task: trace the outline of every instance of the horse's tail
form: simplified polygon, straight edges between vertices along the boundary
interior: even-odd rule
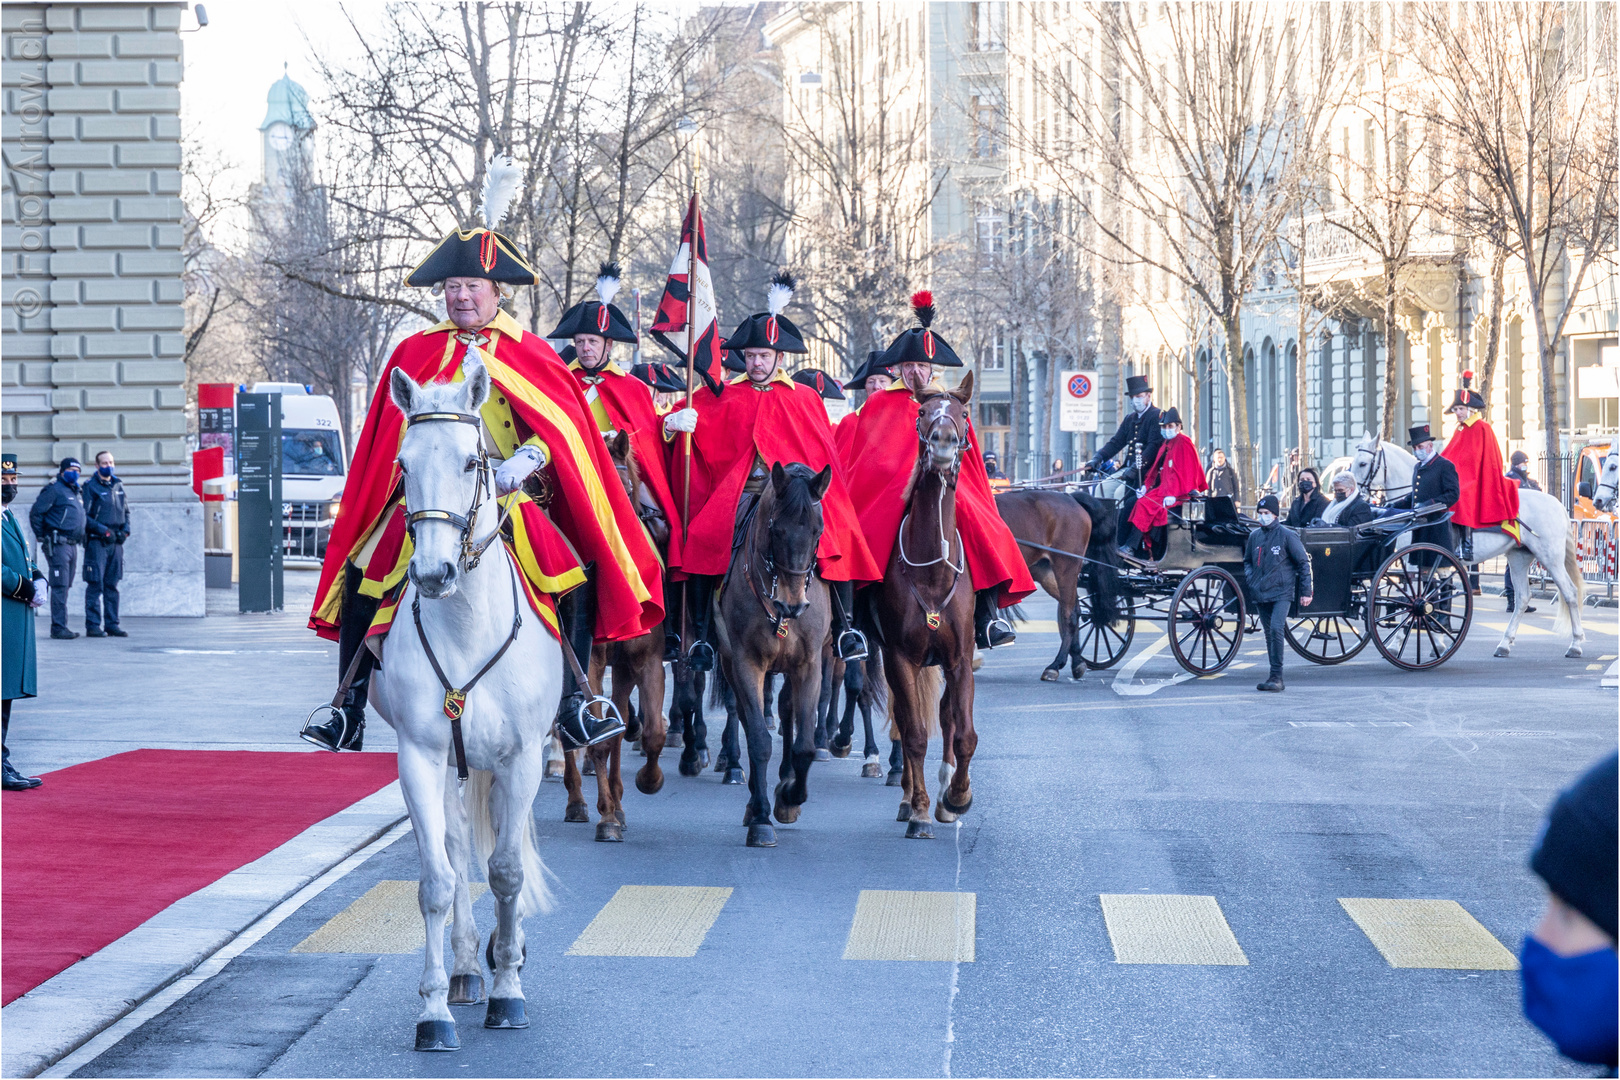
[[[939,703],[943,687],[942,671],[938,666],[929,665],[917,667],[914,679],[915,694],[920,706],[920,717],[924,722],[928,739],[940,735]],[[890,739],[900,739],[900,733],[894,714],[892,695],[889,695]]]
[[[1586,586],[1581,567],[1576,524],[1571,521],[1566,535],[1564,549],[1564,569],[1573,584],[1574,592],[1574,605],[1584,607]],[[1558,635],[1570,632],[1573,626],[1573,619],[1569,607],[1569,603],[1560,590],[1559,595],[1560,602],[1555,605],[1553,632]]]
[[[859,694],[859,701],[867,707],[882,710],[887,716],[889,698],[888,687],[884,671],[881,650],[873,648],[864,664],[865,669],[863,684]]]
[[[1113,507],[1087,495],[1077,492],[1073,496],[1091,518],[1092,528],[1085,554],[1088,560],[1083,564],[1082,582],[1091,598],[1091,616],[1094,624],[1111,623],[1119,617],[1118,599],[1123,592],[1119,572],[1120,558],[1115,544],[1116,528],[1116,514]]]
[[[1028,616],[1021,603],[1013,605],[1006,610],[1006,615],[1012,620],[1020,623],[1029,621]]]
[[[493,784],[493,771],[470,769],[463,796],[477,859],[488,880],[488,864],[496,845],[496,831],[491,812],[491,795]],[[548,914],[554,909],[554,899],[547,880],[551,875],[540,857],[535,840],[531,813],[522,813],[523,834],[520,845],[523,874],[523,884],[517,906],[519,919],[535,914]]]

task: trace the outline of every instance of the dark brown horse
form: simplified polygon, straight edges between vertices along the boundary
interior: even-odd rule
[[[1035,581],[1058,602],[1058,625],[1061,638],[1057,656],[1041,675],[1042,681],[1058,681],[1066,660],[1070,663],[1072,679],[1081,679],[1086,669],[1080,646],[1079,622],[1077,615],[1079,584],[1084,581],[1089,599],[1087,618],[1108,624],[1117,618],[1120,592],[1119,560],[1114,541],[1114,512],[1109,506],[1083,494],[1071,495],[1055,491],[1028,490],[1003,492],[995,496],[998,511],[1020,543],[1021,553]],[[1084,560],[1063,552],[1086,556]]]
[[[783,751],[773,813],[784,824],[795,822],[807,797],[807,774],[815,756],[814,740],[823,664],[830,655],[831,604],[827,587],[815,572],[816,551],[823,528],[821,501],[832,479],[831,465],[818,472],[803,464],[775,464],[726,575],[718,602],[717,630],[722,671],[735,696],[747,742],[750,797],[744,817],[749,847],[776,846],[765,772],[772,753],[772,733],[765,717],[763,700],[767,673],[784,673],[789,708],[783,710]]]
[[[934,815],[942,822],[952,822],[973,803],[968,769],[978,741],[973,722],[974,585],[967,572],[963,545],[956,527],[956,483],[968,439],[967,407],[974,385],[971,371],[956,389],[923,397],[920,402],[918,455],[906,491],[907,509],[882,583],[878,585],[874,608],[882,641],[883,662],[903,751],[901,820],[908,821],[907,838],[932,838],[924,763],[932,701],[923,672],[932,664],[940,667],[945,686],[937,707],[943,746],[940,799]]]
[[[644,794],[658,793],[665,780],[658,761],[665,744],[666,726],[664,714],[665,678],[663,659],[666,640],[662,623],[649,633],[626,641],[595,645],[592,649],[588,676],[593,694],[601,694],[604,671],[612,671],[612,699],[622,718],[639,718],[641,746],[648,759],[636,775],[636,787]],[[586,748],[598,785],[596,840],[606,842],[622,841],[625,822],[622,800],[621,757],[625,737],[635,737],[630,732]],[[642,484],[627,432],[620,432],[609,444],[610,454],[632,501],[636,502]],[[564,780],[568,795],[565,822],[589,822],[575,750],[565,754]],[[649,527],[661,551],[669,538],[666,525],[661,538]],[[638,691],[639,712],[631,711],[631,690]]]

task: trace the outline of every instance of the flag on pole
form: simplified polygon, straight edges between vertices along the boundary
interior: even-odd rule
[[[696,194],[693,194],[683,223],[679,250],[672,262],[666,286],[650,331],[656,341],[685,361],[688,324],[690,319],[694,354],[697,359],[695,370],[710,388],[718,392],[723,373],[714,295],[708,264],[703,225]],[[695,276],[695,286],[688,281]]]

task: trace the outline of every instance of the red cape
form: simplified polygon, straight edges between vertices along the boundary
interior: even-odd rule
[[[1441,455],[1453,463],[1457,470],[1461,496],[1452,509],[1454,524],[1470,528],[1488,528],[1516,520],[1519,512],[1519,490],[1517,484],[1504,476],[1505,469],[1494,431],[1483,419],[1476,418],[1471,424],[1459,426],[1445,445]]]
[[[1165,497],[1173,497],[1178,504],[1191,493],[1207,489],[1208,482],[1193,442],[1184,433],[1162,443],[1153,463],[1147,474],[1147,493],[1136,501],[1131,516],[1131,523],[1140,531],[1168,523],[1168,511],[1163,502]]]
[[[833,466],[831,486],[822,501],[824,529],[817,551],[822,578],[833,581],[875,581],[882,573],[863,541],[823,403],[815,391],[783,377],[767,383],[763,391],[745,381],[727,383],[718,397],[706,388],[692,398],[699,417],[694,435],[691,492],[692,515],[679,562],[671,555],[671,566],[690,574],[724,575],[730,562],[736,510],[756,455],[767,464],[800,462],[816,470]],[[679,477],[685,450],[677,440],[674,476]]]
[[[662,438],[662,428],[650,387],[639,379],[609,366],[595,386],[605,411],[616,429],[628,431],[641,478],[663,511],[670,528],[670,551],[679,551],[684,537],[681,508],[674,494],[670,476],[668,449]],[[585,394],[588,374],[576,364],[568,367]]]
[[[642,635],[663,619],[661,573],[657,556],[636,516],[576,383],[546,341],[525,332],[503,313],[485,330],[491,341],[481,349],[496,393],[506,396],[518,422],[544,442],[552,459],[543,470],[555,493],[549,515],[583,561],[596,563],[598,611],[596,637],[614,641]],[[392,371],[399,367],[419,383],[449,381],[467,352],[448,321],[406,338],[395,350],[382,374],[352,459],[337,519],[333,527],[309,625],[322,637],[337,639],[343,567],[361,548],[386,508],[393,503],[399,479],[395,458],[404,422],[387,389]]]
[[[918,456],[917,421],[920,409],[916,398],[898,382],[886,390],[871,393],[858,413],[844,422],[857,421],[847,443],[846,472],[853,480],[856,511],[869,548],[880,566],[887,567],[905,510],[904,491]],[[969,422],[969,450],[964,454],[956,490],[956,515],[974,590],[1002,586],[1000,606],[1009,607],[1034,591],[1035,586],[1012,533],[998,513],[975,431]]]

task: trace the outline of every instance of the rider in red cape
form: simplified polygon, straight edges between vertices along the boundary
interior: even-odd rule
[[[450,318],[399,343],[383,372],[352,460],[309,621],[320,636],[339,641],[340,671],[346,672],[361,646],[381,601],[405,579],[411,553],[395,457],[404,422],[387,389],[396,367],[421,384],[460,380],[467,360],[484,363],[495,389],[481,411],[485,447],[493,461],[497,495],[518,491],[511,517],[513,554],[533,590],[565,597],[557,606],[561,629],[578,653],[588,653],[592,639],[622,639],[645,633],[662,618],[659,562],[626,496],[577,385],[547,343],[524,330],[499,307],[502,285],[532,284],[536,277],[511,240],[495,230],[522,177],[512,161],[493,161],[484,195],[484,227],[453,230],[405,280],[408,285],[442,288]],[[361,749],[370,651],[361,661],[342,712],[302,733],[324,749]],[[566,669],[559,731],[566,742],[583,745],[608,739],[623,730],[621,722],[578,717],[582,692]]]
[[[934,366],[963,366],[951,347],[929,328],[934,314],[931,293],[918,291],[911,299],[922,326],[904,331],[881,357],[881,368],[898,368],[899,379],[885,389],[870,392],[858,413],[844,422],[856,424],[848,439],[844,462],[847,475],[860,477],[852,492],[866,542],[879,566],[887,567],[906,508],[906,493],[918,456],[919,398],[946,391],[934,375]],[[1034,591],[1035,586],[1013,536],[996,509],[976,432],[969,422],[967,451],[963,455],[956,487],[956,517],[973,586],[978,593],[976,629],[981,649],[1014,641],[1012,627],[994,614],[997,608],[1009,607]]]
[[[643,520],[662,519],[669,531],[669,551],[679,551],[682,543],[682,520],[670,480],[667,448],[660,435],[661,421],[650,386],[618,366],[610,357],[613,342],[637,343],[637,336],[623,312],[611,302],[621,284],[618,264],[604,263],[596,282],[596,299],[583,301],[566,311],[548,339],[572,338],[575,357],[567,364],[581,390],[594,425],[607,440],[620,430],[628,432],[641,479],[653,501],[649,506],[637,497],[635,510]],[[666,660],[679,656],[679,637],[673,628],[666,628]],[[678,600],[678,590],[666,582],[664,596],[667,613]]]
[[[1442,455],[1456,467],[1461,494],[1452,511],[1452,525],[1460,531],[1459,554],[1466,563],[1472,559],[1472,529],[1496,527],[1516,521],[1519,511],[1519,489],[1517,483],[1507,478],[1499,445],[1495,433],[1483,419],[1484,397],[1470,386],[1474,373],[1465,370],[1462,385],[1447,411],[1455,414],[1459,425],[1444,447]]]
[[[1120,538],[1120,549],[1128,554],[1135,535],[1152,536],[1150,554],[1162,555],[1162,543],[1152,531],[1167,526],[1170,508],[1180,504],[1190,495],[1208,488],[1207,478],[1192,440],[1183,434],[1179,412],[1172,406],[1159,416],[1160,433],[1163,440],[1144,481],[1144,489],[1139,495],[1128,520],[1129,531]]]
[[[746,523],[775,463],[799,462],[817,470],[832,466],[832,482],[822,502],[824,529],[817,550],[820,577],[833,585],[834,607],[841,629],[837,651],[846,659],[864,651],[864,643],[852,629],[853,583],[879,580],[882,570],[867,550],[853,511],[826,411],[816,391],[794,381],[780,370],[782,354],[808,352],[796,327],[780,312],[792,295],[793,278],[779,272],[768,291],[768,311],[747,318],[721,347],[742,357],[745,372],[729,380],[718,394],[703,390],[693,397],[694,406],[674,411],[664,419],[666,436],[672,440],[682,431],[693,434],[690,517],[678,559],[672,547],[670,564],[692,578],[691,599],[696,636],[690,655],[697,670],[708,670],[714,660],[709,635],[713,590],[729,566],[741,525]],[[675,476],[678,484],[683,459],[677,454]]]

